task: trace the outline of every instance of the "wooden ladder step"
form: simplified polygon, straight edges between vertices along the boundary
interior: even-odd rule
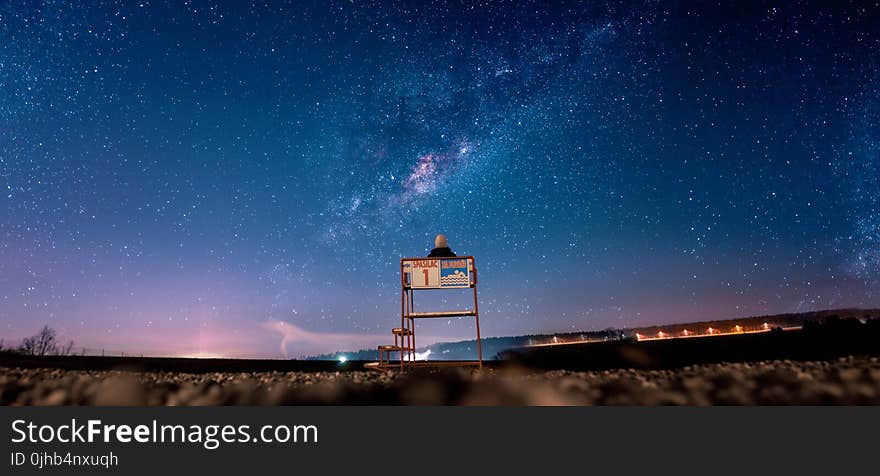
[[[454,311],[426,312],[412,312],[403,316],[411,319],[418,318],[431,318],[475,316],[477,313],[473,310],[456,310]]]

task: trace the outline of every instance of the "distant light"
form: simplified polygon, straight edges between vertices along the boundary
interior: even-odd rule
[[[340,364],[341,363],[346,363],[347,361],[347,357],[345,356],[339,356],[338,360]]]

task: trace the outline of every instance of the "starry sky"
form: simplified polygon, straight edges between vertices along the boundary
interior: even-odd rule
[[[399,257],[426,255],[436,233],[446,233],[454,252],[477,256],[483,336],[600,329],[831,308],[880,306],[880,5],[869,2],[441,2],[323,1],[288,2],[0,2],[0,336],[9,344],[47,324],[82,348],[152,355],[291,357],[370,347],[390,340],[389,328],[399,323]],[[425,324],[420,343],[473,337],[471,321],[442,321]],[[432,304],[455,306],[457,297],[439,298]]]

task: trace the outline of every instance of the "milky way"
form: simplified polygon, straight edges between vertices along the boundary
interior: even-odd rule
[[[364,2],[146,2],[28,3],[0,4],[0,338],[13,343],[46,323],[87,349],[180,355],[290,356],[367,346],[384,341],[398,311],[398,259],[426,254],[436,233],[446,233],[455,252],[477,256],[485,334],[506,335],[640,325],[840,307],[880,306],[880,78],[880,8],[857,2],[840,5],[798,2],[711,6],[672,2],[523,2],[492,5]],[[470,337],[468,322],[445,321],[425,327],[425,341]]]
[[[880,80],[866,82],[859,101],[861,108],[856,110],[852,118],[851,146],[836,157],[835,171],[848,196],[848,215],[851,221],[851,232],[841,237],[841,247],[849,257],[845,262],[845,271],[869,283],[874,290],[880,290]]]

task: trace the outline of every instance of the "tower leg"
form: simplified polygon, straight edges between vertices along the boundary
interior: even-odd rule
[[[415,338],[415,320],[410,318],[410,325],[412,341],[411,352],[411,362],[415,362],[415,351],[416,347]],[[409,303],[410,313],[414,312],[414,293],[411,289],[410,294],[410,299]]]
[[[401,328],[404,328],[405,317],[407,314],[407,306],[406,306],[408,302],[406,289],[402,289],[401,300]],[[401,349],[400,356],[400,369],[403,370],[404,360],[403,356],[404,354]]]
[[[477,337],[478,357],[479,363],[479,367],[481,370],[483,361],[482,357],[481,342],[480,328],[479,321],[479,314],[477,296],[477,290],[476,283],[473,287],[474,301],[474,307],[475,321]]]

